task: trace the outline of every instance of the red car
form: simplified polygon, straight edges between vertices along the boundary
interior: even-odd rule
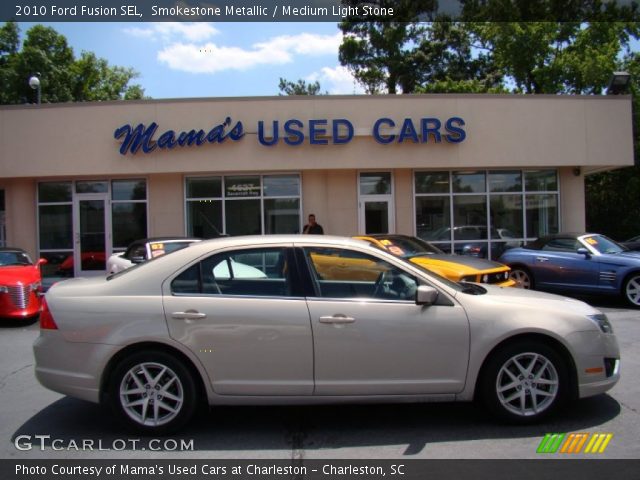
[[[24,250],[17,248],[0,248],[0,318],[17,319],[27,319],[32,318],[39,314],[41,309],[41,277],[40,266],[47,261],[41,258],[35,265]]]

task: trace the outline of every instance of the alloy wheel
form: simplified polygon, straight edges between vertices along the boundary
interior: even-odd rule
[[[532,288],[530,275],[524,270],[517,269],[511,271],[510,276],[511,279],[516,282],[516,288],[531,289]]]
[[[552,362],[542,354],[533,352],[526,352],[512,356],[504,363],[497,376],[495,385],[497,397],[502,407],[509,412],[517,416],[524,417],[539,415],[553,404],[558,394],[560,385],[558,372]]]
[[[635,306],[640,306],[640,276],[634,276],[628,280],[625,286],[625,291],[626,297],[629,302]]]
[[[119,388],[119,396],[122,409],[135,423],[146,426],[155,427],[167,424],[173,420],[179,415],[185,400],[183,385],[178,375],[170,368],[159,363],[151,362],[145,362],[136,365],[129,369],[122,378]]]

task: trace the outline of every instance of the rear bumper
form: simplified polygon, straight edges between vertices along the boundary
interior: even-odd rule
[[[43,331],[34,344],[35,368],[36,379],[45,387],[62,394],[97,403],[100,399],[100,384],[106,361],[118,350],[117,346],[111,345],[67,342],[59,332],[54,330],[50,331]]]

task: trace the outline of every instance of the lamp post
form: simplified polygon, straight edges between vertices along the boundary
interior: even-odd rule
[[[41,83],[39,78],[40,74],[36,73],[29,78],[29,86],[37,92],[37,104],[41,104]]]

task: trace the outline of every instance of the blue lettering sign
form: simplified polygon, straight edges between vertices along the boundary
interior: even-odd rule
[[[343,119],[337,119],[333,121],[332,131],[333,135],[333,144],[345,144],[351,141],[354,135],[354,128],[350,121]],[[340,136],[340,126],[343,126],[346,130],[346,136]]]
[[[243,123],[239,121],[227,132],[226,130],[232,123],[231,117],[227,117],[223,123],[215,126],[208,133],[203,130],[193,130],[180,132],[176,138],[176,131],[168,130],[162,133],[156,142],[153,138],[159,126],[153,121],[147,128],[141,123],[134,128],[128,124],[117,128],[114,133],[114,138],[118,139],[123,138],[119,154],[126,155],[127,151],[135,155],[141,148],[143,153],[149,153],[158,148],[171,150],[178,146],[182,147],[195,145],[199,146],[205,143],[222,143],[228,138],[234,141],[240,140],[244,135]]]
[[[328,140],[325,138],[327,132],[326,128],[321,128],[319,127],[327,125],[327,120],[323,119],[316,120],[309,120],[309,136],[311,144],[320,144],[324,145],[328,144]]]
[[[373,135],[376,141],[382,144],[388,144],[394,141],[396,136],[392,134],[385,136],[381,135],[379,130],[382,125],[385,124],[392,128],[396,126],[394,121],[388,118],[379,118],[375,123],[373,129]]]
[[[269,141],[265,138],[264,131],[264,122],[259,120],[258,125],[258,139],[261,144],[267,146],[272,146],[278,143],[278,121],[272,121],[273,131],[271,139]]]
[[[464,129],[459,127],[466,125],[463,119],[458,117],[453,117],[448,119],[445,125],[445,130],[450,133],[445,135],[446,142],[455,143],[460,143],[464,141],[466,137],[466,133]]]
[[[419,138],[412,121],[410,118],[406,118],[401,128],[399,136],[398,143],[402,143],[406,138],[410,138],[414,143],[419,143]]]
[[[292,119],[285,122],[284,127],[285,134],[287,135],[284,139],[285,143],[289,145],[301,145],[304,141],[304,134],[302,131],[304,124],[300,120]]]
[[[421,118],[422,143],[428,143],[429,139],[429,135],[433,135],[435,143],[441,143],[441,136],[440,132],[441,124],[440,120],[436,118]]]

